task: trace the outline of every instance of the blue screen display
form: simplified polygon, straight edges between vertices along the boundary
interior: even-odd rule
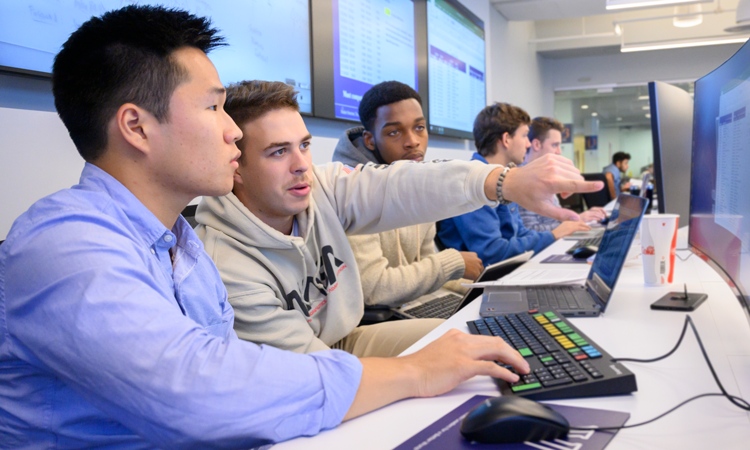
[[[417,90],[417,66],[414,4],[412,0],[333,0],[333,12],[334,92],[335,114],[337,118],[359,121],[358,107],[363,95],[374,85],[384,81],[395,80],[408,85]]]
[[[472,133],[474,119],[486,105],[485,37],[483,22],[460,11],[456,0],[428,0],[427,5],[429,95],[429,119],[430,133],[451,135],[451,130],[467,133]]]
[[[695,83],[691,186],[689,244],[709,258],[722,269],[729,282],[747,299],[747,288],[750,284],[750,180],[747,172],[750,167],[750,46],[746,43],[741,49],[721,66]]]
[[[255,79],[284,82],[294,86],[299,93],[298,100],[301,112],[312,113],[309,7],[308,0],[262,1],[237,0],[214,2],[198,0],[135,1],[139,4],[156,4],[184,9],[199,16],[209,17],[229,45],[215,50],[209,54],[224,84]],[[90,18],[121,7],[130,2],[119,0],[82,1],[78,0],[22,0],[0,2],[0,66],[49,74],[55,56],[70,34]]]
[[[621,271],[634,238],[637,232],[648,202],[645,198],[624,194],[620,194],[607,224],[607,228],[604,234],[588,278],[594,281],[597,287],[605,285],[607,289],[595,289],[596,293],[601,293],[600,297],[603,302],[607,302],[610,295],[602,295],[605,293],[610,294],[613,289]]]

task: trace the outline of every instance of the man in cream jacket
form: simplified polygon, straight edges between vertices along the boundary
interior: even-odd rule
[[[483,269],[482,262],[474,252],[462,252],[452,249],[436,252],[434,241],[436,231],[434,223],[424,223],[369,235],[353,235],[348,237],[359,268],[365,304],[398,306],[443,287],[462,293],[466,290],[458,283],[460,278],[475,280]],[[346,131],[340,139],[333,156],[333,160],[353,166],[370,162],[388,164],[401,160],[423,161],[429,140],[426,121],[423,113],[420,95],[408,85],[395,81],[386,81],[372,87],[364,95],[359,107],[359,115],[363,126],[352,128]]]
[[[370,327],[406,327],[396,322],[357,328],[364,306],[359,273],[346,234],[370,234],[465,213],[495,202],[497,181],[503,167],[458,161],[421,163],[401,161],[390,166],[369,164],[352,168],[339,163],[318,167],[311,164],[310,145],[311,137],[299,113],[294,90],[282,83],[254,81],[228,86],[225,108],[243,131],[244,138],[237,143],[243,154],[234,177],[233,192],[223,197],[204,197],[196,213],[197,233],[218,268],[235,312],[235,329],[240,338],[293,351],[308,353],[333,347],[344,349],[360,357],[395,355],[412,343],[403,341],[396,330],[389,328],[380,333],[368,333]],[[581,181],[578,172],[562,158],[548,158],[508,173],[501,192],[533,209],[560,217],[574,213],[556,209],[547,202],[553,190],[593,190],[596,186]],[[531,185],[543,187],[535,193],[527,188]]]

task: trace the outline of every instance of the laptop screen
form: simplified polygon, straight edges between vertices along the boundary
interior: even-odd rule
[[[620,194],[614,207],[597,253],[586,284],[590,287],[599,298],[599,303],[605,308],[623,266],[645,210],[648,203],[647,199],[625,194]]]

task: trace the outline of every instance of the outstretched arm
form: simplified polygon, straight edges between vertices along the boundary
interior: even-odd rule
[[[509,171],[503,184],[503,195],[506,199],[517,203],[527,209],[536,213],[562,221],[569,220],[579,220],[578,214],[554,204],[553,196],[559,193],[566,197],[574,193],[595,192],[603,188],[603,182],[586,182],[570,160],[559,155],[548,154],[525,165]],[[485,193],[490,200],[496,200],[496,185],[501,169],[497,169],[490,174],[485,183]]]

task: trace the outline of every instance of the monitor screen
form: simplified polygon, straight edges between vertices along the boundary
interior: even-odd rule
[[[691,185],[690,198],[689,244],[694,251],[708,258],[729,283],[745,307],[749,306],[747,294],[750,286],[750,198],[750,178],[747,171],[750,166],[750,73],[750,44],[746,44],[721,66],[695,82]]]
[[[602,304],[606,306],[624,264],[643,215],[648,204],[647,199],[626,194],[620,194],[610,216],[607,226],[591,269],[589,273],[587,285],[596,293]]]
[[[686,175],[690,172],[691,164],[693,112],[693,99],[684,89],[659,81],[649,83],[654,165],[654,181],[659,212],[679,214],[679,227],[688,225],[690,189],[690,178]]]
[[[359,121],[358,107],[363,95],[374,85],[384,81],[396,80],[418,90],[415,21],[415,10],[413,0],[333,0],[333,86],[336,118]]]
[[[430,133],[467,138],[472,138],[473,123],[476,116],[486,105],[485,35],[483,22],[455,0],[427,0],[427,41],[429,92],[429,129]]]
[[[261,1],[237,1],[208,2],[197,0],[156,0],[137,2],[141,4],[155,4],[186,9],[195,15],[211,17],[213,24],[227,40],[228,46],[216,49],[208,55],[216,66],[223,84],[254,79],[281,81],[294,86],[299,92],[298,98],[301,112],[312,113],[309,16],[309,0]],[[100,15],[109,10],[120,8],[124,3],[120,0],[101,0],[96,2],[72,0],[38,1],[21,0],[17,1],[0,2],[0,68],[39,74],[49,74],[56,54],[69,35],[90,17]]]

